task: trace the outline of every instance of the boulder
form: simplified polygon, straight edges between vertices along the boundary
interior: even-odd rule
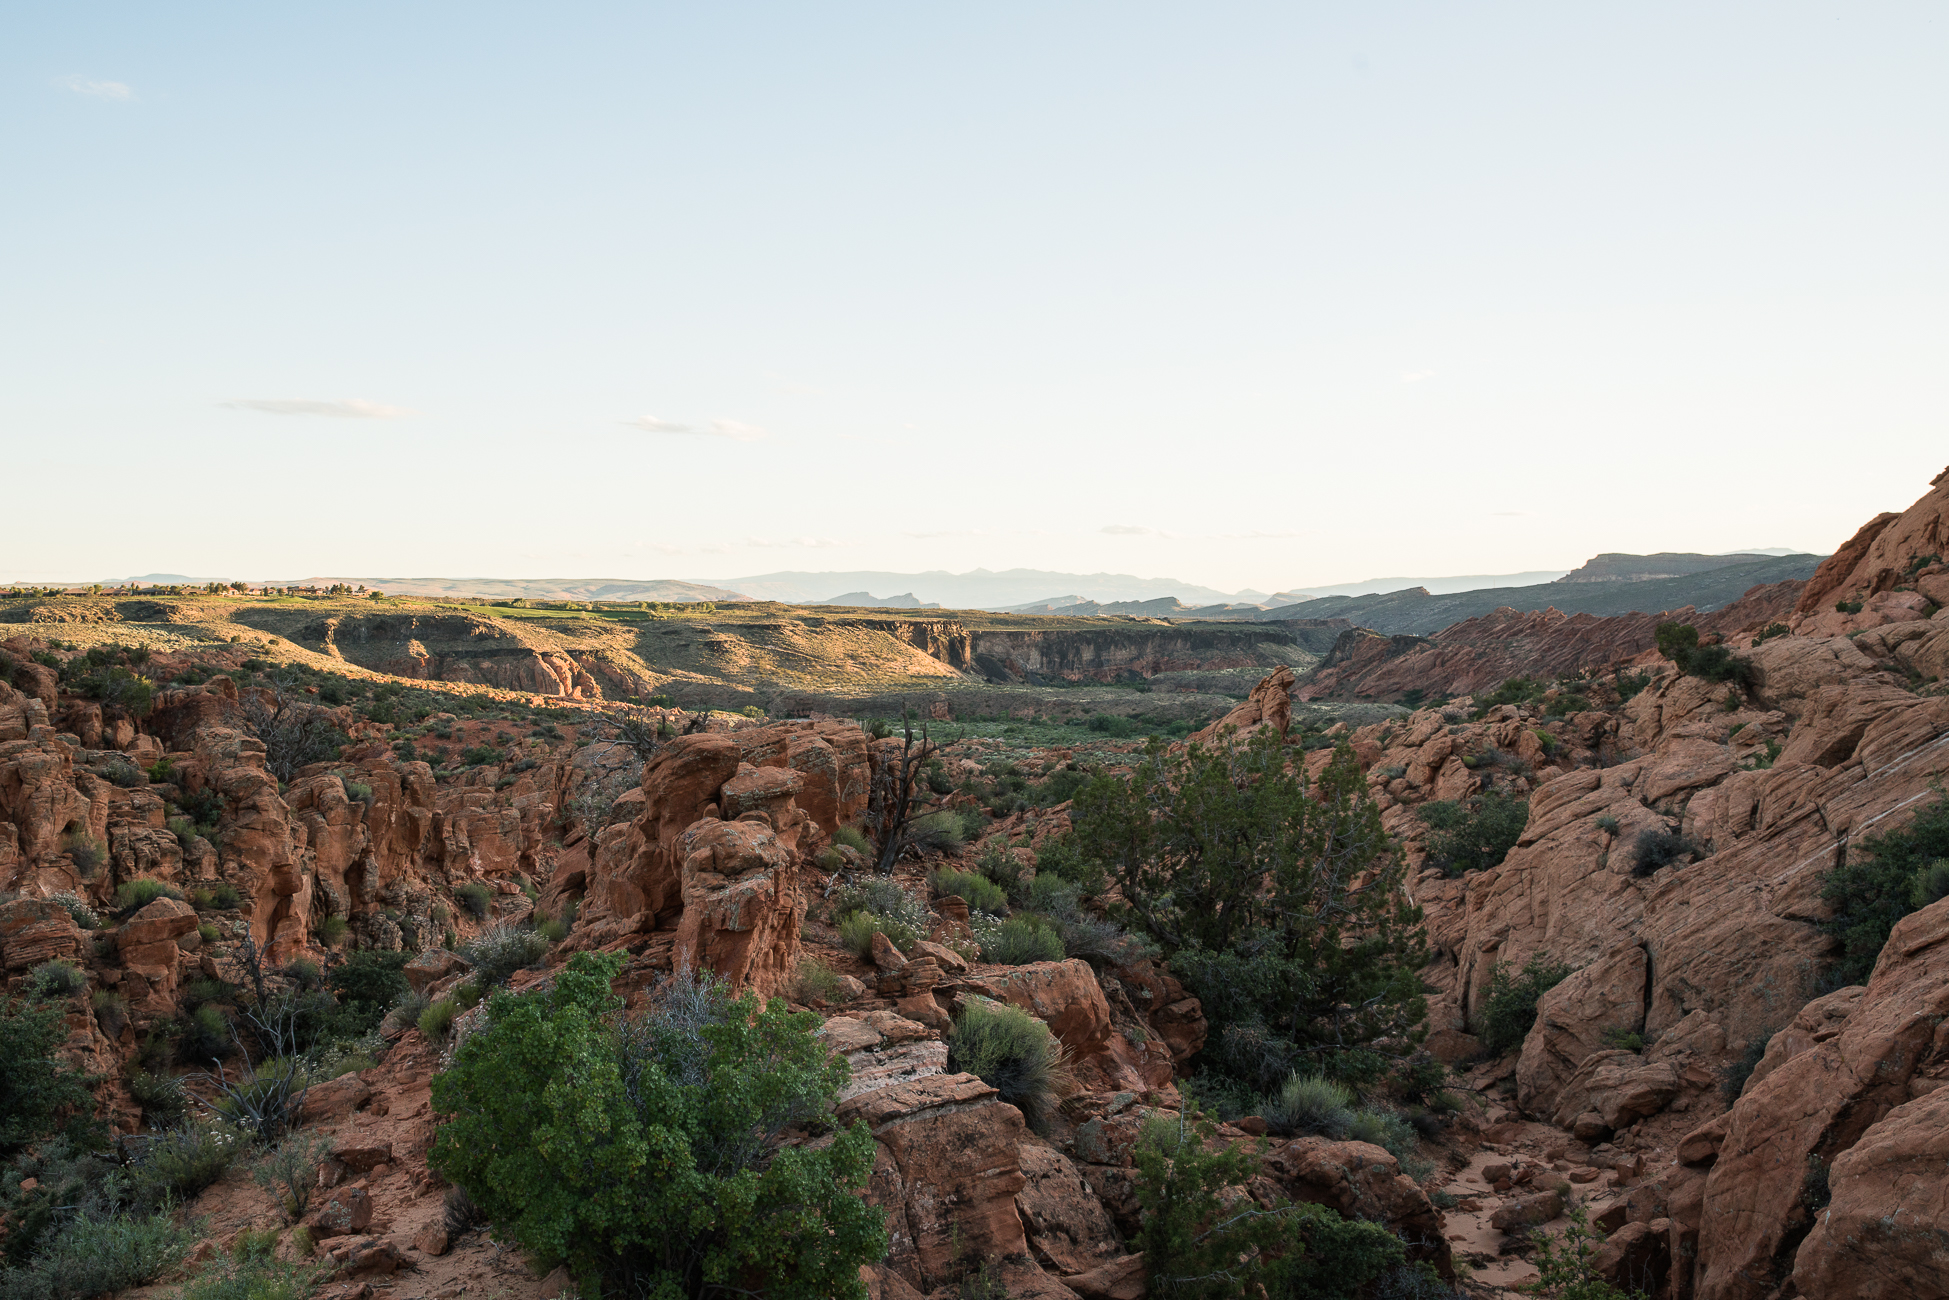
[[[403,967],[403,974],[415,992],[424,993],[428,987],[469,966],[465,959],[443,948],[428,948],[417,955]]]
[[[1028,1260],[1028,1246],[1014,1197],[1028,1184],[1020,1163],[1020,1148],[1027,1135],[1020,1111],[996,1099],[996,1091],[970,1074],[937,1075],[868,1092],[840,1103],[836,1116],[841,1125],[862,1118],[872,1130],[880,1149],[866,1199],[886,1211],[892,1243],[886,1264],[923,1293],[957,1280],[968,1259]]]
[[[118,948],[126,955],[131,949],[162,943],[171,943],[198,928],[198,919],[194,909],[185,902],[164,896],[152,900],[121,925],[115,935]]]
[[[1800,1296],[1851,1296],[1861,1300],[1896,1300],[1949,1293],[1949,1087],[1940,1087],[1892,1109],[1851,1147],[1834,1158],[1827,1180],[1831,1198],[1794,1256],[1792,1278]]]
[[[1025,1142],[1019,1147],[1020,1167],[1027,1183],[1015,1199],[1033,1255],[1046,1270],[1061,1275],[1087,1272],[1121,1255],[1122,1245],[1109,1216],[1069,1159],[1058,1151],[1037,1142]]]
[[[1491,1214],[1490,1221],[1492,1226],[1506,1233],[1547,1223],[1561,1216],[1564,1209],[1562,1195],[1552,1190],[1516,1198],[1499,1207]]]
[[[65,907],[51,900],[22,898],[0,903],[0,966],[11,972],[22,972],[49,960],[73,960],[82,956],[85,941],[83,934]]]
[[[694,823],[676,842],[682,855],[680,900],[684,906],[673,949],[676,969],[712,970],[738,987],[750,987],[764,998],[783,991],[797,967],[806,902],[799,887],[795,858],[766,824],[753,820],[725,822],[707,818]]]
[[[1636,1032],[1643,1028],[1647,961],[1643,947],[1635,943],[1621,944],[1597,962],[1570,975],[1539,999],[1537,1019],[1525,1040],[1517,1066],[1518,1104],[1530,1114],[1550,1114],[1556,1109],[1559,1092],[1589,1056],[1608,1047],[1605,1034],[1610,1031]]]
[[[1605,1128],[1613,1131],[1666,1108],[1677,1095],[1680,1080],[1672,1065],[1662,1062],[1647,1064],[1641,1055],[1621,1050],[1607,1050],[1589,1056],[1564,1084],[1558,1096],[1554,1120],[1559,1127],[1573,1128],[1581,1115],[1595,1112]]]
[[[1912,1116],[1935,1114],[1935,1107],[1921,1106],[1898,1118],[1894,1113],[1915,1101],[1910,1085],[1933,1090],[1949,1049],[1949,1035],[1936,1027],[1949,1016],[1949,899],[1902,918],[1893,929],[1867,986],[1834,1034],[1802,1033],[1793,1041],[1769,1044],[1767,1073],[1750,1083],[1733,1109],[1724,1140],[1706,1181],[1695,1290],[1700,1300],[1743,1300],[1763,1294],[1773,1257],[1789,1234],[1809,1226],[1808,1199],[1823,1165],[1839,1170],[1844,1154],[1891,1117],[1895,1125],[1848,1166],[1851,1187],[1878,1188],[1905,1160],[1893,1139],[1912,1143],[1922,1135]],[[1902,1275],[1912,1244],[1909,1235],[1892,1231],[1862,1237],[1831,1230],[1809,1258],[1809,1268],[1834,1276]],[[1899,1204],[1939,1204],[1946,1184],[1938,1163],[1933,1180],[1896,1185],[1873,1213],[1886,1213]]]

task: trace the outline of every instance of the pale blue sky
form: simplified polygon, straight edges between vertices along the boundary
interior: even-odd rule
[[[795,4],[32,5],[0,3],[0,580],[173,572],[724,577],[780,569],[1038,568],[1136,573],[1272,591],[1381,575],[1570,568],[1598,550],[1830,549],[1876,511],[1907,506],[1948,459],[1949,18],[1929,4]]]

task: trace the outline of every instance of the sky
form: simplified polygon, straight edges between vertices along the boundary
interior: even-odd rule
[[[1286,591],[1380,575],[1570,569],[1598,551],[1832,550],[1876,512],[1908,506],[1948,460],[1949,11],[1932,4],[858,4],[34,4],[3,0],[0,31],[0,581],[85,579],[164,571],[254,578],[341,574],[724,578],[780,570],[1033,568],[1173,577],[1223,590]]]

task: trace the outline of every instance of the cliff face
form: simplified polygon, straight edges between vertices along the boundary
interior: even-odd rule
[[[1111,681],[1134,675],[1148,677],[1161,672],[1268,667],[1288,661],[1311,662],[1292,633],[1260,627],[1135,626],[1083,631],[981,631],[973,635],[974,668],[989,680],[998,683],[1053,678],[1069,681]]]
[[[1297,687],[1297,698],[1308,700],[1365,698],[1391,699],[1418,688],[1427,698],[1487,692],[1511,676],[1560,677],[1628,660],[1654,648],[1657,625],[1668,620],[1691,623],[1704,634],[1762,627],[1790,616],[1803,585],[1797,581],[1753,588],[1737,601],[1714,613],[1700,614],[1688,607],[1661,613],[1602,617],[1590,614],[1566,615],[1554,609],[1529,614],[1506,608],[1450,626],[1429,637],[1381,634],[1359,628],[1342,633],[1331,654]]]

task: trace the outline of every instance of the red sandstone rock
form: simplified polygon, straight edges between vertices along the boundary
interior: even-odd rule
[[[765,824],[751,820],[726,822],[704,819],[696,823],[676,841],[682,857],[682,913],[673,956],[679,969],[710,969],[740,987],[750,987],[764,998],[782,990],[796,970],[806,903],[800,889],[794,858]]]
[[[66,909],[57,903],[42,899],[16,899],[0,905],[0,965],[12,972],[25,971],[46,961],[79,958],[85,939]]]

